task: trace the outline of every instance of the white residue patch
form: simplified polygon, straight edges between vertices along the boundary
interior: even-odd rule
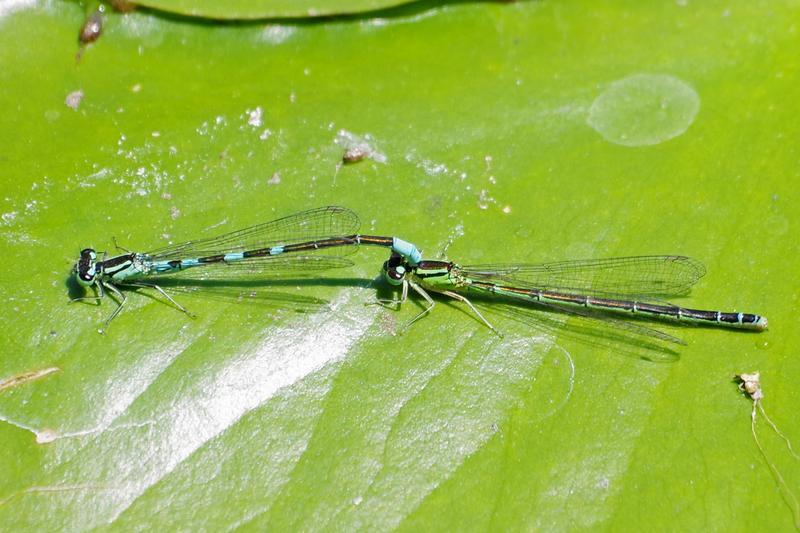
[[[414,165],[428,176],[438,178],[449,178],[463,191],[475,199],[479,208],[484,210],[489,208],[491,204],[496,204],[497,200],[490,193],[490,187],[496,185],[498,180],[493,174],[486,176],[489,186],[485,188],[478,189],[475,183],[475,177],[471,172],[459,166],[463,164],[469,164],[473,157],[468,155],[461,158],[459,162],[453,165],[418,154],[416,150],[411,150],[405,154],[405,160]],[[488,174],[491,168],[492,156],[487,155],[482,159],[486,167],[484,171]]]
[[[138,54],[143,55],[146,50],[154,49],[161,45],[164,39],[164,33],[161,29],[161,22],[153,17],[124,16],[119,18],[118,26],[114,27],[124,34],[137,40],[140,44],[138,48]]]
[[[109,169],[103,168],[79,180],[77,186],[83,188],[91,188],[96,186],[97,182],[107,177],[110,173]]]
[[[264,28],[259,36],[260,41],[272,44],[282,44],[287,40],[296,32],[294,27],[275,24],[269,24]]]
[[[259,106],[252,110],[246,110],[247,120],[247,124],[255,128],[261,127],[263,123],[263,109]]]
[[[0,0],[0,17],[3,17],[24,9],[33,8],[41,3],[37,0]]]
[[[429,176],[438,176],[451,174],[451,172],[447,164],[441,162],[437,162],[425,157],[421,157],[413,150],[405,155],[405,160],[408,162],[414,164],[417,168],[421,169]]]
[[[443,174],[447,174],[449,170],[447,165],[443,163],[437,162],[427,159],[420,161],[420,166],[427,175],[432,176],[438,176]]]
[[[486,189],[482,189],[479,194],[478,199],[478,207],[483,210],[487,209],[491,203],[495,203],[495,200],[489,193]]]
[[[364,158],[368,158],[379,163],[386,163],[387,159],[386,155],[377,149],[375,140],[369,133],[361,136],[343,129],[340,129],[337,133],[334,142],[339,146],[343,147],[347,153],[364,153]]]
[[[0,215],[3,225],[8,226],[13,226],[20,225],[25,228],[25,221],[38,213],[42,210],[48,209],[47,204],[35,198],[30,198],[18,203],[11,205],[12,209]],[[20,242],[32,239],[28,234],[19,234],[14,238]],[[8,240],[13,235],[9,232],[5,232],[3,236]],[[47,178],[45,178],[45,188],[49,188],[47,185]],[[38,187],[32,187],[32,191],[38,189]],[[9,197],[5,201],[12,201]]]
[[[458,223],[453,229],[450,233],[447,240],[445,244],[441,249],[439,255],[439,259],[445,259],[447,256],[447,251],[449,248],[455,241],[457,239],[464,236],[465,233],[463,223]]]
[[[226,117],[222,115],[218,115],[211,121],[204,121],[200,126],[196,128],[197,133],[202,136],[205,136],[227,126],[227,121]]]
[[[77,110],[84,96],[84,92],[81,90],[76,90],[68,94],[65,99],[65,105],[73,110]]]
[[[140,166],[134,169],[126,170],[120,175],[115,176],[111,181],[112,183],[123,186],[131,190],[127,195],[128,199],[134,195],[145,197],[153,193],[161,193],[173,181],[168,172],[152,163],[146,166]],[[107,169],[102,169],[97,172],[85,178],[78,178],[78,185],[82,187],[91,187],[95,186],[95,182],[105,177],[109,172]],[[124,156],[128,159],[135,159],[135,154],[131,153],[117,153]]]
[[[31,200],[27,202],[26,203],[25,208],[25,212],[29,214],[37,212],[39,207],[39,202],[36,200]]]
[[[693,87],[686,82],[674,76],[661,74],[636,74],[611,83],[592,103],[587,120],[588,125],[609,142],[630,147],[655,145],[681,135],[687,131],[700,109],[700,97]]]

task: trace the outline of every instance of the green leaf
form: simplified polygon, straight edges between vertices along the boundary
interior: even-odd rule
[[[798,162],[799,110],[797,9],[791,2],[462,3],[401,7],[380,18],[365,16],[314,23],[219,25],[140,12],[106,15],[102,36],[75,59],[84,11],[74,3],[0,4],[0,252],[4,259],[0,381],[0,529],[328,529],[566,530],[584,529],[787,530],[793,523],[790,496],[781,491],[751,435],[751,403],[731,380],[736,373],[760,370],[766,412],[789,439],[800,440],[797,415],[799,226]],[[490,303],[480,307],[504,336],[496,336],[459,303],[442,296],[430,314],[403,329],[423,308],[416,296],[397,311],[368,303],[398,296],[377,277],[387,251],[361,246],[353,268],[257,285],[170,293],[198,317],[194,321],[148,290],[128,291],[128,303],[103,336],[96,332],[116,304],[66,303],[80,294],[69,272],[85,246],[115,254],[114,242],[136,251],[230,231],[320,205],[346,205],[361,214],[363,234],[400,235],[434,259],[443,255],[466,264],[546,261],[645,254],[685,254],[703,261],[709,271],[682,306],[766,314],[771,330],[758,333],[646,323],[686,340],[676,359],[653,362],[632,356],[624,345],[569,333],[575,320],[543,311],[511,316]],[[800,465],[759,417],[755,433],[792,491],[800,488]],[[344,152],[360,146],[368,157],[344,166]]]

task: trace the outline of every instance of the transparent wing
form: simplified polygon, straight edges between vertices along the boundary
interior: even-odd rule
[[[237,280],[258,277],[258,278],[281,277],[289,274],[293,276],[301,276],[305,273],[312,275],[316,272],[337,268],[342,268],[352,266],[353,262],[343,257],[319,255],[309,255],[305,253],[301,255],[292,254],[251,258],[231,263],[221,262],[209,263],[202,266],[157,274],[159,278],[205,280]]]
[[[215,237],[181,243],[154,250],[147,254],[154,260],[158,261],[210,256],[219,254],[244,251],[281,245],[309,242],[325,238],[346,236],[356,234],[360,225],[358,216],[352,211],[346,208],[337,206],[329,206],[301,212],[261,224]],[[356,246],[352,244],[334,252],[330,249],[326,249],[327,253],[347,254],[353,252]]]
[[[681,345],[686,345],[686,342],[679,338],[648,326],[629,321],[624,321],[614,317],[600,310],[590,310],[565,306],[561,306],[540,302],[543,307],[552,309],[567,314],[574,318],[579,317],[586,321],[597,321],[597,323],[612,331],[617,330],[615,334],[621,337],[626,334],[637,336],[643,338],[655,339],[659,341]]]
[[[675,362],[679,357],[676,346],[686,344],[681,339],[640,324],[611,319],[606,315],[594,314],[583,310],[569,309],[565,307],[546,305],[523,306],[510,303],[482,307],[490,314],[497,314],[522,323],[526,326],[550,332],[555,335],[609,349],[615,353],[655,362]]]
[[[685,256],[662,255],[658,256],[643,256],[533,264],[496,264],[476,265],[461,267],[461,271],[467,278],[498,284],[522,288],[556,290],[576,294],[607,297],[666,296],[686,294],[705,273],[705,268],[701,262]]]
[[[223,281],[198,279],[192,280],[171,279],[159,279],[157,283],[138,282],[133,287],[151,287],[156,285],[169,293],[194,296],[203,299],[231,303],[245,302],[259,304],[281,311],[290,310],[294,312],[312,311],[329,304],[327,300],[308,296],[294,292],[287,292],[280,290],[290,288],[289,283],[266,283],[261,279],[232,281],[227,279]],[[301,280],[291,280],[301,283]]]

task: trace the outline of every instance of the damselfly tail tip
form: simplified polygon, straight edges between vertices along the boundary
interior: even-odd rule
[[[760,316],[758,320],[755,323],[755,328],[759,331],[767,330],[768,328],[768,320],[765,316]]]

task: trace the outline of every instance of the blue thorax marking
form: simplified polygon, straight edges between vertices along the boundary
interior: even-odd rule
[[[414,244],[408,242],[396,237],[394,237],[392,241],[392,250],[406,258],[411,265],[413,266],[422,261],[422,255]]]

